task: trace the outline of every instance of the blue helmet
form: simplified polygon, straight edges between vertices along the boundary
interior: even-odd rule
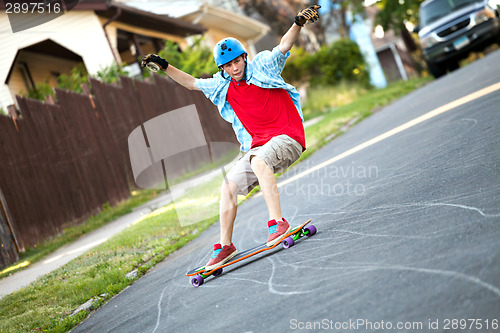
[[[247,54],[245,49],[241,42],[234,38],[230,37],[223,39],[217,43],[213,50],[213,54],[217,67],[219,67],[229,62],[243,54]]]

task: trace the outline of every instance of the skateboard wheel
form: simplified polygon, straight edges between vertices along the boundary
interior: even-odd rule
[[[220,268],[216,270],[213,274],[213,276],[218,276],[222,274],[223,270],[223,268]]]
[[[191,283],[194,287],[198,287],[202,285],[204,281],[204,279],[199,275],[196,276],[191,279]]]
[[[292,237],[288,237],[284,239],[282,243],[283,248],[287,249],[293,246],[294,245],[294,241]]]
[[[305,230],[303,231],[308,232],[305,234],[309,237],[314,235],[315,233],[316,235],[317,230],[315,226],[313,225],[309,225],[303,229]]]

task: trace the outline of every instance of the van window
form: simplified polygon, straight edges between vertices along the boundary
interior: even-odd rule
[[[435,21],[443,17],[456,10],[467,6],[475,2],[483,2],[483,0],[435,0],[421,7],[420,12],[420,26],[422,27],[426,26]]]

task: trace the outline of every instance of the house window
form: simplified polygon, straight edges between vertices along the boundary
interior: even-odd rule
[[[50,73],[51,77],[54,81],[57,84],[59,81],[59,76],[62,74],[59,72],[51,71]]]
[[[23,62],[19,62],[18,65],[18,69],[20,70],[25,86],[26,87],[28,91],[33,90],[34,90],[35,86],[33,79],[28,67],[27,63]]]

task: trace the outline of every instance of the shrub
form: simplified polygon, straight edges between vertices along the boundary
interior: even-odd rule
[[[89,84],[89,76],[82,62],[74,67],[69,75],[67,74],[61,74],[57,79],[58,83],[56,88],[73,91],[78,93],[82,93],[82,84],[85,83]],[[96,74],[96,78],[106,83],[118,82],[120,76],[127,76],[127,74],[120,65],[114,64],[102,69]],[[25,93],[21,91],[19,95],[39,100],[44,101],[47,96],[55,96],[54,91],[47,78],[45,83],[37,83],[34,88]]]
[[[109,84],[110,83],[118,82],[120,80],[120,76],[127,76],[127,73],[123,70],[123,66],[125,66],[125,64],[121,65],[113,64],[109,66],[104,68],[97,72],[97,78],[102,81]]]
[[[185,50],[181,52],[177,44],[171,41],[166,41],[164,49],[158,53],[159,55],[164,58],[170,63],[172,63],[177,68],[196,77],[201,77],[205,74],[211,75],[217,72],[218,69],[213,59],[213,55],[211,49],[203,45],[203,38],[197,38],[192,45]]]
[[[285,81],[295,84],[300,84],[309,81],[311,77],[310,71],[313,63],[312,62],[313,56],[311,55],[301,47],[297,47],[292,50],[290,58],[287,61],[286,65],[283,70],[282,75]]]
[[[345,39],[341,39],[329,45],[322,48],[312,58],[313,66],[311,71],[314,75],[311,77],[312,84],[320,84],[333,85],[339,83],[344,80],[351,82],[357,82],[365,85],[369,85],[369,76],[366,64],[357,44],[351,40]]]
[[[82,89],[81,87],[82,83],[89,83],[88,74],[82,62],[73,68],[70,75],[63,74],[58,77],[58,88],[66,90],[70,90],[75,92],[82,93]]]
[[[322,46],[320,50],[314,54],[309,54],[302,49],[298,48],[288,61],[282,76],[291,82],[298,84],[308,82],[312,85],[335,85],[343,81],[359,83],[364,86],[369,86],[369,75],[366,63],[356,43],[347,39],[341,39],[331,44]]]
[[[35,84],[34,88],[29,90],[28,91],[27,93],[21,92],[20,94],[23,96],[34,99],[40,100],[44,101],[46,97],[51,95],[53,96],[55,95],[52,87],[49,83],[48,79],[43,83],[39,83]]]

